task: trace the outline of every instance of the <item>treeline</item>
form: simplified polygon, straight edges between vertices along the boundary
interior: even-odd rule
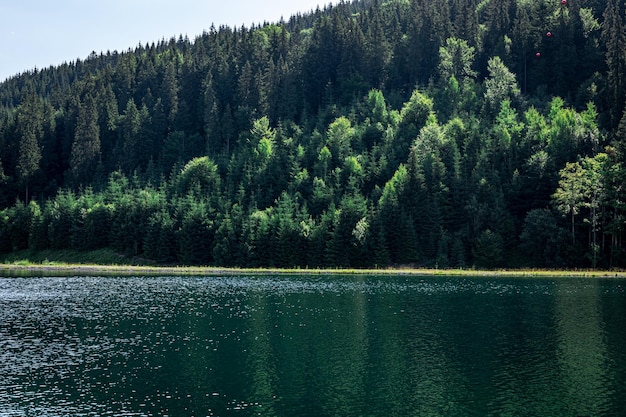
[[[166,263],[254,266],[325,266],[366,267],[405,264],[445,267],[589,267],[624,267],[626,119],[623,115],[625,94],[626,42],[623,3],[615,1],[552,1],[397,0],[384,2],[370,1],[341,4],[282,22],[249,28],[212,28],[192,42],[181,37],[121,53],[94,54],[86,60],[20,75],[0,85],[0,213],[0,251],[111,247],[121,252]]]

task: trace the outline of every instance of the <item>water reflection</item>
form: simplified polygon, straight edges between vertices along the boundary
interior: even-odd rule
[[[242,277],[84,278],[0,278],[0,416],[103,415],[371,416],[390,415],[443,416],[610,415],[626,408],[626,350],[625,295],[621,281],[591,280],[532,280],[363,277]]]
[[[584,286],[586,291],[579,291],[570,283],[562,283],[556,287],[555,305],[558,339],[557,356],[561,374],[558,380],[563,384],[561,392],[564,396],[561,401],[580,415],[605,415],[609,408],[606,387],[613,384],[605,337],[606,332],[602,316],[601,293],[604,290],[597,280],[578,282],[578,286]]]

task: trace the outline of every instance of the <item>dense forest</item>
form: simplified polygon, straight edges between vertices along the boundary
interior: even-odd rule
[[[236,28],[212,26],[193,41],[182,37],[139,46],[124,52],[93,53],[87,59],[16,75],[0,84],[0,251],[107,248],[160,263],[256,267],[381,267],[407,265],[430,267],[626,267],[626,116],[626,5],[620,0],[362,0],[331,6],[275,23]]]

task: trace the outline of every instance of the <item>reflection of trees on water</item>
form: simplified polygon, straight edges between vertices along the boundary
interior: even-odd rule
[[[251,391],[246,394],[250,402],[263,404],[263,415],[281,415],[280,409],[293,411],[300,409],[303,415],[348,415],[365,406],[367,402],[363,395],[366,390],[365,383],[367,376],[368,324],[366,320],[366,296],[362,293],[343,293],[323,292],[316,294],[260,294],[249,298],[248,303],[247,333],[242,348],[246,349],[246,372],[251,380]]]
[[[455,409],[456,382],[450,379],[452,367],[447,357],[449,353],[440,334],[442,313],[439,307],[427,302],[427,297],[407,297],[406,293],[369,294],[361,291],[325,292],[310,294],[258,295],[247,299],[248,308],[247,331],[244,344],[246,365],[253,389],[247,394],[248,402],[270,401],[273,412],[301,409],[302,415],[377,415],[383,410],[391,415],[405,415],[413,412],[423,415],[446,413]]]
[[[268,279],[239,277],[235,279],[115,280],[106,296],[97,295],[101,284],[82,284],[93,299],[72,303],[68,311],[75,311],[78,305],[90,312],[83,321],[72,319],[80,339],[103,346],[103,341],[111,341],[111,351],[99,352],[95,363],[78,366],[93,401],[103,405],[113,400],[120,406],[160,415],[301,415],[389,415],[450,416],[600,415],[623,407],[626,355],[623,330],[626,326],[626,306],[620,285],[596,280],[505,280],[445,278],[370,281],[367,277],[304,279]]]
[[[260,405],[263,409],[263,415],[278,415],[273,403],[280,400],[277,396],[279,389],[278,384],[280,380],[276,367],[281,361],[280,351],[272,344],[272,338],[279,337],[278,330],[274,324],[276,320],[274,304],[272,302],[273,297],[253,295],[246,299],[247,306],[244,320],[245,334],[242,349],[246,350],[244,358],[244,366],[249,377],[249,392],[245,393],[247,402],[255,407]]]
[[[557,284],[555,290],[555,320],[558,342],[556,354],[561,374],[557,379],[562,385],[554,388],[561,394],[560,401],[577,415],[602,415],[604,411],[599,400],[607,397],[606,387],[614,384],[609,382],[613,377],[609,364],[600,294],[603,288],[597,280],[588,280],[584,284],[578,283],[578,288],[573,288],[571,281],[562,281]],[[581,284],[590,288],[580,289]]]

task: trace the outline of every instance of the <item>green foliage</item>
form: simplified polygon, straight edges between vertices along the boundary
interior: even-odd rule
[[[218,265],[231,266],[241,266],[243,259],[242,254],[243,248],[240,242],[240,237],[242,233],[243,219],[242,212],[240,206],[234,205],[221,219],[215,233],[215,244],[213,248],[213,256],[215,261]]]
[[[179,260],[184,264],[207,265],[212,261],[212,253],[214,230],[214,226],[213,222],[209,217],[209,209],[203,204],[192,201],[183,213],[180,231],[179,230],[180,252]]]
[[[373,89],[368,93],[367,102],[367,109],[368,109],[370,118],[372,123],[386,123],[388,115],[387,107],[384,96],[382,91]]]
[[[86,185],[91,183],[95,169],[101,154],[100,129],[98,125],[97,112],[93,98],[89,95],[83,104],[79,106],[77,120],[77,124],[72,145],[70,160],[71,173],[76,184]]]
[[[9,243],[10,250],[20,250],[28,248],[29,238],[29,231],[31,227],[31,223],[33,211],[30,206],[26,206],[21,202],[17,201],[16,205],[6,210],[4,216],[5,218],[4,223],[5,230],[3,234]]]
[[[504,245],[504,240],[499,234],[487,229],[479,234],[476,240],[474,251],[476,266],[483,268],[494,268],[499,266],[503,263]]]
[[[174,219],[165,208],[154,213],[147,222],[147,228],[144,243],[144,255],[149,259],[157,260],[164,263],[172,263],[178,261],[179,246],[177,233],[177,226]]]
[[[554,267],[564,267],[566,256],[563,249],[567,247],[567,231],[560,227],[554,213],[548,209],[534,209],[529,212],[525,218],[520,237],[521,244],[521,248],[525,255],[530,258],[533,266]]]
[[[624,25],[624,18],[622,8],[619,1],[613,0],[608,0],[603,16],[604,20],[602,27],[602,37],[606,45],[606,63],[608,68],[607,75],[607,87],[609,112],[610,122],[615,126],[618,122],[624,108],[624,95],[626,91],[626,84],[623,79],[623,75],[626,68],[626,29]]]
[[[212,195],[218,194],[220,189],[220,179],[217,165],[207,157],[195,158],[188,162],[176,178],[176,188],[180,196],[184,196],[188,194],[193,194],[199,198],[206,198]]]
[[[256,267],[267,266],[272,258],[274,254],[272,245],[270,245],[271,239],[271,218],[273,209],[260,211],[260,210],[255,211],[249,215],[245,227],[246,242],[248,242],[246,256],[249,266]]]
[[[414,90],[409,100],[402,109],[401,114],[402,122],[407,125],[413,125],[418,129],[422,127],[430,116],[433,109],[433,101],[427,96],[416,90]]]
[[[470,46],[466,40],[451,37],[446,39],[445,46],[440,47],[439,53],[440,57],[439,72],[441,79],[445,81],[453,78],[463,83],[469,78],[473,78],[478,74],[472,68],[475,57],[475,48]]]
[[[80,229],[76,230],[78,235],[72,240],[79,244],[73,246],[81,250],[93,250],[107,247],[109,244],[109,237],[108,233],[103,233],[111,228],[111,220],[115,207],[111,204],[104,204],[100,202],[96,202],[86,207],[81,209],[78,215],[82,224]]]
[[[496,56],[488,60],[488,68],[489,76],[485,81],[485,90],[484,97],[488,110],[494,111],[500,107],[500,103],[506,100],[513,100],[517,99],[520,93],[515,74],[510,71],[503,62],[500,57]]]
[[[61,191],[53,200],[48,202],[45,209],[45,218],[44,222],[48,225],[48,238],[51,249],[66,249],[70,247],[70,239],[75,210],[77,205],[76,196],[71,191]],[[105,233],[108,231],[99,231]]]
[[[16,127],[19,144],[16,167],[16,176],[26,189],[26,200],[28,200],[28,182],[35,172],[39,169],[42,156],[40,141],[43,135],[43,118],[41,106],[38,99],[33,95],[28,95],[24,103],[18,108],[16,119]]]
[[[346,117],[342,116],[334,121],[328,126],[327,135],[327,145],[334,162],[335,166],[349,155],[351,147],[351,142],[354,135],[354,130],[352,127],[351,123]]]
[[[46,227],[42,210],[37,202],[31,201],[29,205],[31,220],[29,235],[29,249],[36,250],[43,250],[48,248],[47,228]]]
[[[624,69],[626,65],[623,5],[617,1],[580,0],[563,7],[557,2],[515,0],[497,1],[455,0],[367,2],[342,3],[274,24],[237,28],[215,28],[192,41],[180,38],[23,74],[0,84],[0,252],[17,249],[89,251],[100,248],[164,263],[303,267],[340,266],[361,267],[406,264],[437,267],[565,266],[626,267],[625,187],[626,133]]]

